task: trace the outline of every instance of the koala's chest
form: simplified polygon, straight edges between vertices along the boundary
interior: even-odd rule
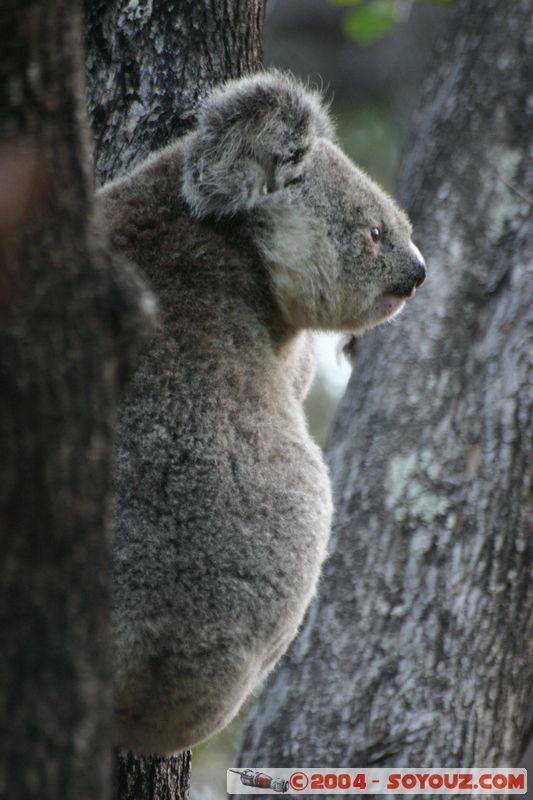
[[[266,442],[243,438],[237,441],[237,450],[230,466],[231,473],[221,471],[218,463],[219,493],[218,513],[229,523],[219,536],[223,555],[230,540],[245,558],[263,565],[267,573],[277,561],[279,569],[289,569],[297,583],[300,572],[307,570],[313,573],[322,562],[330,530],[332,506],[329,476],[320,451],[304,432],[289,430],[273,431]]]

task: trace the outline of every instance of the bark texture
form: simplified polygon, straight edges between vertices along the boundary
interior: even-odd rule
[[[401,177],[400,198],[415,222],[415,238],[429,262],[429,280],[397,323],[366,336],[359,344],[355,367],[328,450],[336,505],[334,532],[320,590],[295,644],[251,707],[240,756],[241,765],[420,766],[516,765],[525,743],[528,705],[533,689],[532,480],[533,438],[533,163],[531,159],[533,44],[533,2],[518,0],[511,6],[490,0],[481,6],[473,0],[455,0],[448,34],[428,79]]]
[[[114,792],[116,800],[176,800],[188,797],[190,781],[191,751],[172,758],[165,758],[156,756],[138,757],[130,752],[120,752],[116,753],[114,785]]]
[[[0,353],[0,439],[2,446],[0,493],[0,796],[7,798],[103,800],[110,790],[111,705],[108,654],[109,517],[112,434],[121,380],[139,342],[138,332],[145,321],[142,288],[118,262],[112,262],[91,229],[92,187],[88,172],[81,84],[81,27],[75,4],[62,0],[20,3],[7,0],[0,15]]]
[[[200,98],[215,84],[260,69],[262,61],[262,32],[265,0],[138,0],[85,0],[85,38],[87,50],[88,99],[95,140],[95,161],[97,180],[102,183],[126,171],[143,160],[152,152],[189,130],[194,123],[194,108]],[[116,753],[115,758],[115,800],[161,800],[187,797],[190,760],[190,752],[166,759],[155,756],[138,758],[131,753]]]
[[[85,0],[87,67],[89,82],[89,107],[93,125],[96,149],[95,159],[97,176],[102,182],[116,176],[142,160],[151,152],[186,132],[194,124],[194,109],[197,102],[213,84],[257,70],[262,60],[262,31],[265,0],[129,0]]]

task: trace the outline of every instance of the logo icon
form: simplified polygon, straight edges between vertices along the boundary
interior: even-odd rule
[[[279,778],[274,778],[264,773],[250,769],[241,770],[231,769],[228,771],[238,774],[243,785],[265,789],[269,789],[274,792],[281,793],[287,792],[289,788],[289,781]]]

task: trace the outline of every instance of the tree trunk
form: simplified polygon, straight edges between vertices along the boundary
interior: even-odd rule
[[[262,61],[262,32],[265,0],[157,0],[143,5],[125,0],[85,0],[85,33],[89,90],[89,105],[95,138],[97,179],[103,182],[130,168],[175,137],[182,135],[194,124],[194,108],[198,100],[212,85],[259,69]],[[138,758],[131,753],[115,753],[115,800],[159,800],[185,797],[188,790],[190,752],[166,759],[155,756]]]
[[[213,84],[257,70],[262,62],[262,34],[265,0],[155,0],[143,3],[133,3],[128,0],[85,0],[87,63],[89,86],[89,105],[96,145],[96,172],[102,182],[116,176],[146,158],[148,154],[186,132],[194,123],[194,106]]]
[[[530,82],[533,71],[533,2],[522,0],[509,4],[455,0],[448,34],[426,83],[411,150],[402,170],[400,196],[415,223],[415,238],[429,261],[429,279],[399,321],[364,338],[359,344],[355,368],[328,450],[336,504],[336,522],[320,591],[289,654],[252,705],[240,756],[241,765],[463,766],[516,765],[525,743],[528,704],[533,688],[533,625],[531,467],[533,452],[533,354],[531,330],[533,299],[533,164],[528,158],[532,131]]]
[[[191,756],[190,751],[171,758],[156,756],[138,757],[130,751],[116,753],[115,760],[114,789],[114,795],[117,800],[172,800],[180,800],[188,797],[190,782],[190,776]]]
[[[144,318],[142,290],[133,277],[110,259],[91,229],[92,186],[88,178],[84,118],[80,105],[81,31],[75,5],[65,0],[21,3],[6,0],[0,13],[0,328],[0,439],[2,446],[0,493],[0,604],[2,620],[0,636],[0,797],[10,798],[104,800],[110,789],[111,710],[108,653],[109,518],[112,435],[121,379],[135,352]]]

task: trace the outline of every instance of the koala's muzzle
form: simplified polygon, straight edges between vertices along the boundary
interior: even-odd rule
[[[426,263],[421,253],[414,243],[410,241],[409,246],[409,252],[410,264],[403,278],[389,293],[401,297],[411,297],[422,284],[425,280],[427,275]]]
[[[415,271],[415,281],[413,285],[413,290],[419,288],[425,280],[427,275],[427,270],[425,261],[420,251],[411,241],[409,247]]]

